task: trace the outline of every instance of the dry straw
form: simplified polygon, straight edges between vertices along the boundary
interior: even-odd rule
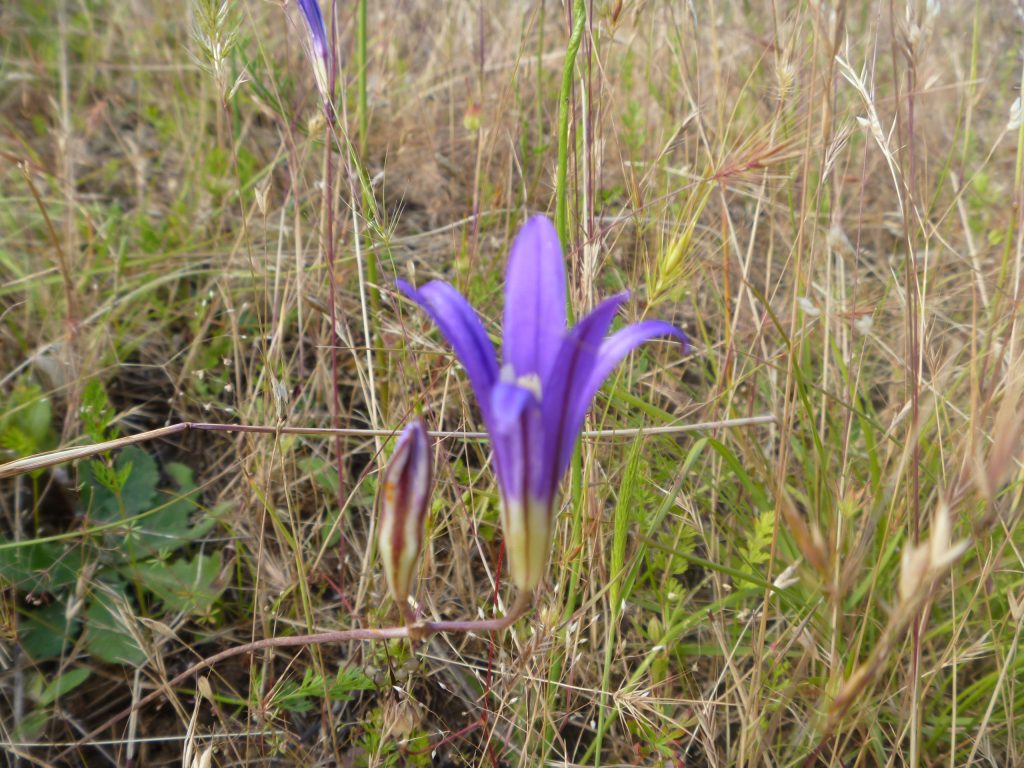
[[[0,465],[0,480],[97,455],[136,444],[164,438],[193,430],[202,431],[319,437],[348,436],[353,437],[390,437],[396,434],[395,430],[375,429],[347,429],[223,424],[200,422],[183,422],[112,440],[40,453]],[[668,435],[774,423],[776,418],[772,413],[755,416],[679,425],[582,431],[582,437],[590,439],[609,437],[633,437],[639,434],[652,435]],[[457,431],[430,431],[430,437],[481,440],[487,437],[487,432]]]

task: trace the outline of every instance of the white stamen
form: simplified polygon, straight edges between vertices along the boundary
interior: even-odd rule
[[[504,363],[499,372],[499,379],[501,383],[515,385],[531,392],[539,401],[541,398],[541,382],[538,374],[535,372],[517,376],[511,363]]]
[[[517,385],[533,393],[539,402],[541,398],[541,382],[538,373],[531,373],[519,377],[516,381]]]

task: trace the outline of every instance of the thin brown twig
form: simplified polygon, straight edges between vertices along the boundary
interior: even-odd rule
[[[135,444],[157,439],[192,430],[237,433],[282,434],[315,437],[319,436],[388,437],[397,434],[397,430],[383,429],[345,428],[340,429],[326,428],[225,424],[200,422],[182,422],[175,424],[99,443],[54,450],[0,464],[0,479],[14,477],[22,474],[89,457]],[[634,437],[638,435],[666,435],[774,423],[777,418],[772,414],[762,414],[757,416],[666,426],[586,430],[581,433],[584,438],[622,437]],[[429,431],[428,435],[436,438],[487,439],[487,432],[457,431]]]
[[[443,633],[493,632],[506,629],[528,611],[531,603],[531,592],[520,592],[511,608],[506,615],[495,619],[462,621],[421,621],[404,626],[369,629],[338,630],[302,635],[267,638],[231,647],[200,660],[167,682],[137,701],[120,711],[67,748],[55,758],[58,762],[74,750],[86,745],[91,739],[166,694],[172,689],[194,675],[227,659],[269,648],[302,647],[313,645],[359,641],[377,641],[406,638],[418,642],[434,634]]]

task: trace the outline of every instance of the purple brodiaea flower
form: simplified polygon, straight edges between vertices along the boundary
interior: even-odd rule
[[[315,78],[322,96],[326,101],[330,101],[329,88],[329,73],[331,66],[330,52],[328,44],[326,28],[318,0],[297,0],[307,25],[309,33],[310,47]]]
[[[501,515],[512,582],[520,589],[531,590],[539,584],[545,571],[552,534],[554,504],[561,479],[569,463],[587,411],[603,381],[633,348],[657,336],[674,336],[688,346],[685,333],[668,323],[652,320],[632,324],[605,338],[618,309],[629,298],[626,292],[607,298],[572,328],[566,326],[566,278],[563,255],[555,228],[545,216],[531,218],[517,235],[509,257],[505,289],[503,363],[499,366],[494,348],[477,314],[460,293],[443,281],[433,281],[417,290],[399,279],[398,288],[427,311],[453,349],[466,370],[491,440],[502,503]]]

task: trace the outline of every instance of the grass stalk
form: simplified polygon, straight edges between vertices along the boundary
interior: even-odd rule
[[[567,257],[571,258],[568,233],[568,167],[570,116],[573,111],[571,100],[576,58],[581,45],[586,23],[586,0],[575,0],[572,7],[572,25],[563,66],[558,105],[555,227]],[[577,601],[577,586],[582,565],[582,514],[583,478],[582,454],[578,442],[570,463],[570,504],[572,511],[571,551],[577,552],[571,563],[563,608],[563,628],[568,626]],[[559,654],[554,654],[548,670],[548,680],[560,680],[562,675],[562,662]],[[549,685],[546,693],[547,707],[549,711],[554,709],[560,690],[557,685]],[[543,749],[548,756],[555,741],[555,734],[550,725],[546,723]],[[574,314],[570,295],[566,295],[567,315],[571,318]],[[560,634],[564,636],[566,629],[561,629]]]
[[[357,81],[358,85],[357,108],[360,154],[364,155],[366,151],[368,130],[367,39],[367,6],[368,0],[358,0],[356,37],[357,45]]]
[[[330,327],[327,335],[331,378],[330,409],[331,424],[334,429],[340,429],[341,419],[338,322],[337,309],[337,283],[334,223],[334,175],[335,171],[331,140],[337,120],[333,104],[327,103],[324,108],[327,121],[327,132],[325,136],[323,157],[324,179],[324,190],[321,208],[323,233],[328,278],[327,305]],[[340,512],[344,509],[344,466],[342,445],[340,436],[334,436],[333,447],[337,485],[336,501]],[[347,546],[344,533],[339,538],[339,554],[344,564]],[[334,74],[336,67],[331,67],[330,84],[330,93],[335,93]]]
[[[580,47],[586,22],[586,0],[574,0],[571,33],[566,52],[559,95],[558,124],[557,130],[558,146],[555,195],[556,199],[555,226],[563,246],[568,252],[568,186],[567,182],[569,130],[570,122],[572,85],[574,79],[576,57]]]
[[[598,716],[598,727],[592,749],[595,768],[601,766],[602,744],[613,699],[610,693],[612,667],[614,662],[618,628],[624,602],[629,593],[623,589],[627,570],[625,560],[626,546],[631,524],[640,474],[641,451],[642,443],[639,436],[631,446],[623,476],[620,493],[613,514],[613,534],[610,558],[608,594],[608,620],[604,642],[604,655]]]
[[[366,398],[370,410],[369,419],[374,428],[378,427],[378,418],[386,407],[388,396],[387,382],[376,375],[383,365],[383,358],[375,343],[381,334],[381,301],[378,250],[374,245],[373,233],[375,229],[380,233],[382,243],[386,243],[383,224],[367,173],[344,126],[339,124],[342,130],[334,133],[334,139],[346,159],[347,175],[353,232],[353,244],[356,260],[361,317],[364,331],[368,390]],[[370,225],[364,229],[360,225],[360,217]],[[364,236],[371,247],[364,247]],[[343,108],[343,120],[348,111]]]

